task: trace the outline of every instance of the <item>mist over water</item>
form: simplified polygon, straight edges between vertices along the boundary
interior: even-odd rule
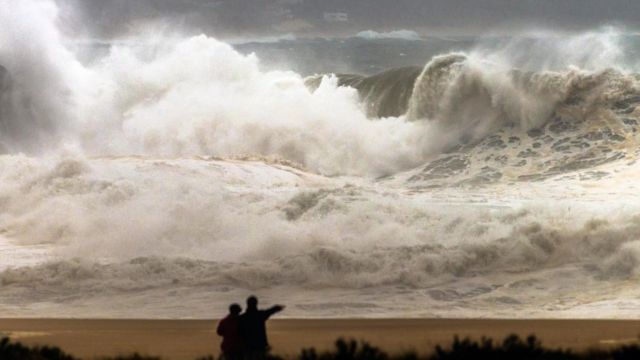
[[[211,36],[142,37],[109,45],[109,51],[83,62],[56,27],[56,5],[43,0],[0,3],[0,208],[0,247],[6,256],[0,256],[0,312],[14,316],[203,317],[250,292],[270,298],[287,297],[289,316],[589,316],[627,316],[633,313],[638,291],[630,284],[638,275],[640,227],[637,192],[640,88],[633,58],[638,40],[608,28],[569,38],[546,34],[515,39],[480,38],[471,46],[419,60],[415,67],[393,69],[380,74],[299,74],[293,71],[268,69],[256,54],[245,53]],[[354,38],[334,41],[379,41],[418,47],[430,41],[405,32],[393,35],[365,32]]]

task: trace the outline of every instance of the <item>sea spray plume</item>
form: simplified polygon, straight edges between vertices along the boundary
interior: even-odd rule
[[[477,45],[468,52],[473,56],[514,69],[537,72],[554,71],[560,72],[572,69],[580,69],[584,71],[600,71],[611,68],[628,72],[637,70],[638,61],[633,57],[633,48],[630,41],[638,37],[626,33],[621,29],[609,26],[592,31],[571,35],[566,35],[545,31],[533,31],[512,37],[488,37],[478,39]]]
[[[27,131],[48,135],[29,138],[56,141],[55,133],[69,141],[80,142],[89,155],[106,155],[135,153],[156,156],[188,156],[199,155],[227,157],[246,154],[279,157],[302,164],[308,169],[327,175],[348,174],[386,175],[418,165],[426,158],[460,142],[475,142],[504,125],[516,124],[526,128],[536,127],[548,119],[562,97],[562,91],[535,79],[540,78],[548,82],[562,77],[556,73],[527,75],[513,68],[519,64],[499,51],[490,56],[478,50],[470,54],[448,55],[434,59],[425,69],[413,88],[408,114],[409,119],[426,121],[409,123],[401,116],[371,122],[366,118],[352,91],[337,86],[329,77],[320,90],[311,93],[305,89],[299,76],[291,72],[260,72],[257,58],[240,55],[227,45],[204,36],[174,41],[159,50],[141,55],[137,50],[126,46],[114,47],[112,54],[90,69],[83,69],[64,48],[54,25],[55,8],[51,3],[26,1],[21,7],[40,16],[38,23],[46,30],[34,37],[45,51],[45,74],[20,71],[18,64],[29,64],[15,53],[8,62],[3,95],[3,148],[35,148],[48,141],[24,140]],[[15,30],[4,35],[4,42],[28,35],[34,26],[27,24],[26,30]],[[386,112],[382,108],[376,114],[401,114],[396,110]],[[610,45],[606,54],[615,54],[615,45]],[[34,83],[40,84],[37,91],[28,89]],[[380,97],[371,95],[372,100],[381,102]],[[60,96],[42,96],[43,92]]]
[[[10,86],[10,78],[8,72],[5,68],[0,65],[0,134],[7,132],[7,127],[2,119],[11,116],[7,110],[8,105],[4,99],[9,96]],[[7,143],[6,145],[6,140],[2,140],[2,136],[0,136],[0,155],[9,152]]]
[[[379,116],[403,114],[395,108],[405,107],[408,90],[388,107],[380,96],[371,93],[365,98],[384,105],[363,110],[352,90],[337,86],[335,79],[325,78],[317,91],[309,92],[298,75],[290,72],[263,72],[256,57],[239,54],[228,45],[204,36],[171,41],[153,51],[125,46],[115,46],[110,55],[89,69],[82,68],[63,47],[53,25],[55,11],[41,22],[55,35],[45,43],[52,48],[52,68],[65,87],[55,85],[50,94],[65,94],[62,99],[43,103],[59,111],[38,111],[36,124],[27,128],[38,133],[58,133],[67,140],[80,143],[90,155],[141,154],[149,156],[192,156],[197,155],[227,157],[249,154],[278,157],[301,164],[310,170],[327,175],[387,175],[419,165],[428,157],[450,148],[460,142],[475,142],[506,125],[515,124],[525,129],[536,127],[548,120],[563,96],[564,72],[528,72],[515,69],[512,61],[501,55],[484,56],[480,50],[467,54],[443,55],[429,63],[413,87],[406,118],[421,121],[407,122],[402,115],[371,122],[363,113],[373,111]],[[3,118],[5,134],[24,133],[24,122],[12,114]],[[30,140],[16,141],[17,136],[5,135],[4,147],[26,147]],[[21,78],[9,65],[8,72],[11,85]],[[22,86],[9,85],[13,93]],[[63,125],[68,131],[54,131]],[[29,104],[28,109],[40,109]]]
[[[393,118],[372,122],[364,115],[353,89],[338,87],[336,79],[326,78],[315,92],[310,92],[304,84],[303,78],[292,72],[261,72],[256,56],[242,56],[226,44],[205,36],[199,36],[181,41],[149,60],[143,60],[130,49],[116,49],[94,70],[105,79],[105,99],[98,104],[115,109],[110,115],[122,114],[117,122],[110,117],[102,119],[104,124],[113,124],[111,131],[126,140],[123,149],[106,149],[109,153],[130,152],[161,156],[215,155],[223,157],[255,153],[267,156],[278,156],[301,164],[311,170],[325,174],[387,174],[419,164],[421,157],[422,124],[409,123]],[[100,154],[106,150],[92,143],[97,136],[92,134],[84,145],[92,153]]]
[[[172,42],[153,51],[143,47],[115,46],[110,55],[89,68],[82,67],[62,45],[62,38],[55,28],[56,8],[52,2],[43,1],[5,2],[3,15],[23,12],[25,16],[15,17],[7,15],[9,21],[2,22],[11,28],[2,34],[2,57],[7,74],[3,94],[1,141],[5,150],[54,150],[59,142],[78,143],[89,155],[140,154],[152,156],[188,156],[201,155],[226,157],[249,154],[278,157],[299,163],[311,170],[328,175],[349,174],[385,175],[417,165],[421,162],[420,125],[390,119],[371,123],[364,115],[352,90],[337,87],[334,80],[327,79],[318,91],[310,94],[299,75],[289,72],[261,72],[255,56],[242,56],[228,45],[203,35]],[[20,38],[30,38],[29,46],[19,43]]]
[[[37,152],[49,149],[58,143],[74,120],[74,103],[79,86],[76,82],[82,70],[71,54],[62,45],[61,37],[54,24],[57,14],[57,8],[51,1],[3,1],[0,5],[0,64],[4,69],[0,98],[0,144],[7,151],[20,151]]]

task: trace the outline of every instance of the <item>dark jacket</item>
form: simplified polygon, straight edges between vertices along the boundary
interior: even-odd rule
[[[253,310],[247,309],[240,317],[240,327],[242,336],[242,340],[246,348],[251,350],[266,351],[269,347],[266,331],[266,326],[265,324],[267,319],[274,314],[282,310],[282,307],[278,306],[274,306],[266,310]]]
[[[242,337],[240,331],[240,317],[236,315],[229,315],[220,321],[217,328],[217,334],[223,337],[221,348],[222,352],[227,353],[239,352],[242,351]]]

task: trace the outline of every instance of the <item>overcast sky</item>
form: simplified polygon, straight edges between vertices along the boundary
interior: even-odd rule
[[[640,26],[640,1],[636,0],[280,0],[57,0],[61,10],[61,23],[68,32],[89,37],[110,38],[140,31],[145,25],[151,23],[189,33],[203,33],[222,38],[271,36],[290,33],[301,36],[346,35],[368,29],[383,31],[402,29],[414,30],[424,35],[474,35],[480,33],[509,33],[534,29],[545,29],[574,32],[597,28],[606,25],[614,25],[636,32]]]

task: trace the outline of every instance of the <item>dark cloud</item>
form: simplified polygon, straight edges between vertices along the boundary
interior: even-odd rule
[[[221,37],[244,36],[268,36],[290,32],[302,35],[333,35],[350,33],[367,29],[386,30],[405,28],[417,30],[422,33],[451,34],[476,34],[480,32],[509,32],[534,28],[547,28],[555,30],[576,31],[595,28],[610,24],[635,30],[640,22],[640,1],[634,0],[472,0],[223,0],[57,0],[61,7],[65,28],[71,32],[84,32],[97,37],[112,37],[138,31],[143,24],[169,22],[171,26],[189,32],[203,32]],[[344,13],[349,21],[328,21],[327,13]]]

